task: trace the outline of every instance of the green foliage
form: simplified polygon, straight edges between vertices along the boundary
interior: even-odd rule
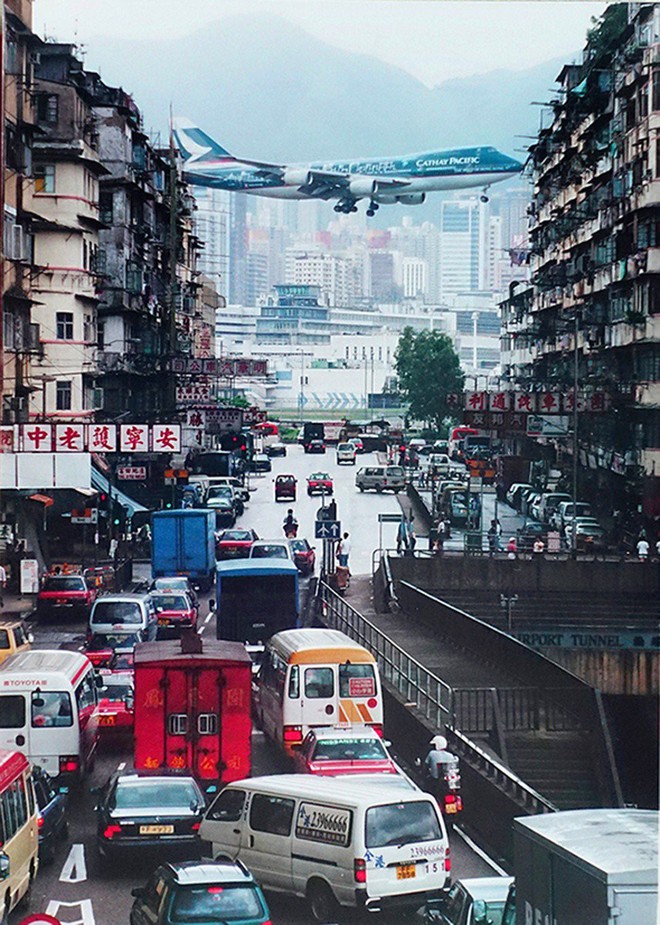
[[[251,407],[250,403],[244,396],[238,395],[233,398],[230,403],[232,407],[241,409],[245,409]]]
[[[437,430],[441,429],[443,420],[448,414],[447,398],[449,394],[462,391],[464,378],[459,361],[451,340],[447,335],[436,331],[422,331],[417,333],[410,327],[406,327],[400,337],[395,356],[401,394],[408,403],[410,416],[418,421],[427,422]]]
[[[609,5],[599,18],[592,17],[593,28],[587,32],[587,43],[593,54],[594,59],[598,59],[602,55],[614,50],[621,34],[627,25],[628,11],[626,2]]]

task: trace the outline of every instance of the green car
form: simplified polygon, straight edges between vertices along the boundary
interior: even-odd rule
[[[131,891],[135,900],[130,913],[130,925],[217,925],[270,925],[270,913],[264,895],[248,869],[239,861],[228,861],[200,863],[195,861],[164,864],[158,868],[145,886]]]

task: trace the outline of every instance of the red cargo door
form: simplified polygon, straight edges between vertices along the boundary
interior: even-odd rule
[[[221,749],[220,745],[222,733],[221,692],[222,675],[217,667],[202,667],[191,673],[190,723],[194,726],[190,729],[191,769],[196,778],[202,781],[218,780],[221,776]]]
[[[164,766],[170,770],[182,771],[190,768],[189,742],[191,728],[194,723],[190,697],[191,675],[185,666],[184,668],[166,668],[163,673],[164,727],[165,746],[164,751]]]

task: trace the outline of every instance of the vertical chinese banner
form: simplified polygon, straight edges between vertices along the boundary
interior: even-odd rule
[[[5,69],[5,22],[4,3],[0,3],[0,116],[1,120],[0,143],[0,214],[4,223],[5,205]],[[4,391],[4,352],[3,329],[4,295],[5,284],[4,273],[4,244],[0,235],[0,414],[2,409],[2,402]]]

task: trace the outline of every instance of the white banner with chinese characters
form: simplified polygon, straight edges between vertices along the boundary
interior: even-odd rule
[[[0,427],[0,453],[78,454],[87,452],[104,453],[120,452],[125,453],[146,452],[179,453],[181,449],[181,425],[167,423],[151,424],[88,424],[72,423],[55,425],[35,423]]]
[[[464,410],[472,412],[501,412],[510,411],[518,413],[561,414],[571,413],[575,410],[573,389],[564,392],[544,391],[535,393],[500,391],[468,391],[464,393]],[[577,410],[581,412],[594,413],[606,411],[610,406],[610,396],[604,391],[578,391]]]

